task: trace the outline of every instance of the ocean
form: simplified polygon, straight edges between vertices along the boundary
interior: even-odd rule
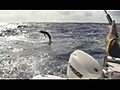
[[[109,24],[103,23],[69,23],[45,22],[23,22],[19,23],[9,23],[5,25],[0,25],[0,78],[5,79],[3,78],[8,78],[13,79],[11,78],[18,79],[29,79],[36,75],[54,75],[64,77],[66,77],[67,67],[68,60],[71,53],[76,50],[82,50],[86,52],[95,58],[101,65],[101,63],[103,59],[105,55],[106,57],[105,48],[105,39],[108,32],[107,28]],[[52,44],[50,45],[48,44],[49,40],[48,38],[43,35],[44,34],[37,32],[41,30],[45,30],[50,33],[50,34],[52,38]],[[120,26],[118,23],[117,27],[118,29],[118,34],[119,32]]]

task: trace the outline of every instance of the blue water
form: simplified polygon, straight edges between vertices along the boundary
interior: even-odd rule
[[[15,23],[9,24],[5,26],[0,26],[2,27],[0,31],[5,33],[4,34],[0,36],[0,78],[9,78],[26,79],[31,78],[34,76],[39,74],[44,75],[55,75],[63,77],[66,77],[67,63],[69,59],[70,54],[75,50],[78,49],[82,50],[86,52],[95,58],[101,65],[103,58],[106,54],[105,53],[105,40],[107,33],[108,33],[107,28],[108,25],[104,23],[50,23],[30,22],[25,22],[21,24],[27,26],[18,28],[16,27],[20,24],[19,23]],[[43,34],[36,32],[40,30],[45,30],[45,29],[51,34],[53,43],[50,45],[48,45],[48,38],[43,35]],[[118,30],[119,32],[120,26],[120,25],[117,25]],[[9,33],[4,31],[9,30]]]

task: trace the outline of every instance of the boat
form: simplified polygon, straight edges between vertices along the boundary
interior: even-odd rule
[[[66,79],[64,80],[69,79],[119,79],[120,77],[120,58],[117,58],[109,56],[104,57],[104,59],[101,66],[98,61],[99,60],[97,60],[93,57],[87,53],[81,50],[76,50],[72,53],[71,54],[68,62],[67,69],[66,78],[65,78],[58,76],[51,75],[47,75],[41,76],[43,75],[37,75],[32,78],[33,79]]]

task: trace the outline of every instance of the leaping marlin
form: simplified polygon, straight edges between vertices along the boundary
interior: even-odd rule
[[[51,40],[51,36],[48,32],[44,30],[41,30],[37,32],[44,34],[45,38],[47,34],[48,37],[49,39],[49,45],[51,45],[52,41]]]

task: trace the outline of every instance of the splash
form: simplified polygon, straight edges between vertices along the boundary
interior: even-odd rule
[[[6,41],[14,40],[23,41],[27,42],[29,40],[23,35],[19,35],[21,36],[14,36],[4,37],[8,40]]]

